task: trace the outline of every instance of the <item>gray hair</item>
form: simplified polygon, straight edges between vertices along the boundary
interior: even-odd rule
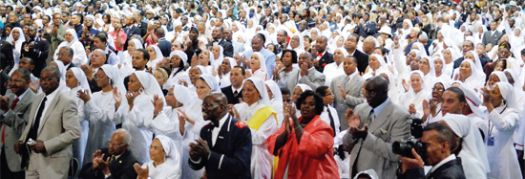
[[[131,143],[132,139],[132,138],[130,134],[126,129],[120,128],[121,129],[117,129],[114,133],[115,134],[121,134],[123,138],[125,144],[128,145]]]
[[[27,83],[31,82],[31,73],[27,70],[23,68],[20,68],[16,69],[13,73],[13,74],[15,73],[19,73],[22,77],[25,81],[26,80]]]
[[[42,71],[43,72],[45,71],[50,72],[53,78],[56,78],[57,81],[60,81],[61,75],[61,73],[58,67],[54,66],[49,66],[45,67]]]

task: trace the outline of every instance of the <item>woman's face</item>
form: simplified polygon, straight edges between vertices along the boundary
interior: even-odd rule
[[[148,46],[150,47],[147,47],[147,51],[150,57],[150,59],[155,59],[157,58],[155,50],[152,46]]]
[[[437,101],[442,101],[442,97],[445,90],[445,89],[442,83],[435,83],[432,89],[432,98]]]
[[[128,49],[128,54],[133,54],[135,52],[136,48],[135,43],[134,43],[130,41],[128,44],[127,51]]]
[[[338,49],[339,50],[335,50],[334,53],[334,61],[339,62],[341,62],[344,58],[344,54],[342,50]]]
[[[193,68],[191,68],[189,72],[189,77],[192,83],[192,84],[196,84],[196,80],[200,78],[200,76],[202,73],[199,68],[195,67]]]
[[[66,73],[66,86],[71,89],[72,89],[78,86],[79,85],[79,81],[76,78],[72,70],[68,70]]]
[[[169,62],[171,63],[171,67],[173,68],[177,68],[180,67],[181,63],[183,63],[181,58],[180,58],[176,55],[172,57],[171,57]]]
[[[450,50],[444,50],[443,52],[443,56],[446,61],[451,61],[452,59],[452,54]]]
[[[496,83],[500,81],[499,77],[495,74],[491,74],[489,77],[488,82],[487,80],[487,85],[490,87],[494,86]]]
[[[172,51],[181,50],[182,51],[183,50],[180,43],[176,42],[173,42],[172,45]]]
[[[505,61],[503,60],[501,60],[497,62],[494,70],[497,71],[501,71],[505,70]]]
[[[195,83],[196,90],[198,97],[202,100],[208,95],[211,93],[211,89],[205,81],[199,78],[199,79],[196,80],[196,85]]]
[[[300,87],[296,86],[294,90],[291,99],[292,97],[292,102],[295,102],[299,97],[303,91],[302,90]]]
[[[225,61],[224,59],[221,65],[222,71],[224,74],[225,74],[230,72],[231,70],[230,60],[225,59]]]
[[[216,45],[214,47],[213,45],[212,52],[215,59],[219,58],[220,54],[220,47]]]
[[[163,77],[163,75],[160,71],[156,70],[153,75],[154,75],[154,76],[156,80],[159,84],[161,86],[167,81],[167,77],[166,79],[164,75]]]
[[[155,163],[160,163],[164,161],[165,159],[165,152],[159,139],[155,138],[152,142],[149,149],[150,159]]]
[[[17,41],[18,40],[20,36],[20,32],[19,29],[13,29],[11,33],[12,33],[13,40]]]
[[[332,92],[328,87],[325,91],[325,96],[323,98],[323,103],[326,105],[333,104],[334,100],[334,96]]]
[[[472,72],[472,68],[470,64],[471,63],[462,63],[460,66],[460,75],[466,78],[471,76]]]
[[[199,64],[204,66],[208,66],[210,61],[209,51],[204,51],[200,53],[199,56]]]
[[[248,80],[246,80],[245,84],[244,82],[242,93],[243,91],[243,101],[250,105],[255,103],[256,102],[261,98],[260,95],[252,81]]]
[[[287,67],[291,66],[293,62],[292,61],[292,53],[290,52],[286,52],[283,56],[281,60],[282,60],[283,65]]]
[[[434,62],[434,69],[436,73],[441,73],[443,68],[443,61],[440,59],[435,59]]]
[[[376,57],[372,56],[370,56],[369,66],[373,69],[375,70],[379,68],[380,67],[380,63],[377,59]]]
[[[95,81],[98,87],[103,88],[109,85],[110,85],[110,80],[108,76],[107,76],[103,70],[98,70],[95,75]],[[131,80],[131,77],[130,78]]]
[[[252,72],[258,70],[260,67],[260,61],[259,56],[255,55],[252,55],[251,58],[250,63],[250,67],[252,70]]]
[[[503,98],[500,90],[499,89],[498,85],[494,86],[493,90],[489,90],[489,95],[491,99],[491,103],[496,107],[500,106],[502,102]]]
[[[294,49],[300,46],[300,36],[293,36],[291,40],[290,45],[292,48],[293,49]]]
[[[411,75],[410,80],[411,86],[415,93],[416,91],[416,93],[422,90],[422,83],[423,83],[422,79],[420,75],[416,73],[415,73]]]
[[[132,74],[129,79],[128,86],[128,91],[133,92],[139,92],[141,88],[143,88],[142,84],[140,82],[135,74]]]
[[[419,62],[419,70],[420,70],[425,74],[429,73],[430,69],[429,62],[427,58],[422,58]]]
[[[299,109],[300,109],[301,116],[305,119],[311,119],[316,115],[315,108],[315,103],[314,96],[308,96],[300,105]]]

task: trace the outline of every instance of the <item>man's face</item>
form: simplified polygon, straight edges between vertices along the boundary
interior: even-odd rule
[[[345,57],[343,61],[343,66],[344,70],[347,75],[353,74],[356,70],[356,64],[354,60],[350,57]]]
[[[105,50],[105,43],[103,42],[98,38],[94,38],[93,43],[93,45],[95,48]]]
[[[45,94],[49,94],[56,90],[58,88],[59,82],[59,77],[57,77],[53,76],[52,72],[48,70],[44,70],[41,72],[40,85]]]
[[[421,141],[425,146],[427,155],[427,159],[428,163],[425,164],[430,165],[435,165],[441,161],[443,158],[448,156],[447,152],[448,151],[449,151],[447,142],[439,142],[438,139],[438,132],[434,130],[430,130],[428,131],[424,131],[422,136]]]
[[[320,37],[318,37],[316,43],[316,48],[317,52],[324,52],[326,48],[327,44],[326,40],[324,38]]]
[[[127,148],[128,145],[124,143],[124,140],[121,134],[115,133],[114,133],[111,138],[111,139],[108,143],[108,150],[109,154],[113,155],[117,155],[121,154],[128,149]]]
[[[206,120],[216,121],[219,120],[219,115],[221,112],[221,108],[214,96],[206,96],[204,99],[202,106],[203,118]]]
[[[217,40],[221,38],[221,32],[219,28],[214,28],[212,32],[212,36],[214,40]]]
[[[348,50],[351,50],[356,49],[357,43],[357,39],[355,37],[351,36],[351,37],[346,38],[344,45],[344,48]]]
[[[301,54],[299,57],[299,62],[298,60],[299,67],[303,70],[307,70],[312,67],[311,60],[307,57],[309,56],[305,54]]]
[[[72,15],[71,21],[73,25],[76,25],[80,23],[80,17],[76,15],[74,15],[73,17]]]
[[[17,94],[15,95],[20,95],[25,91],[26,91],[29,86],[29,82],[31,82],[26,80],[22,77],[22,74],[18,72],[14,72],[11,76],[9,80],[9,87],[13,93]]]
[[[277,35],[277,42],[280,43],[285,43],[287,38],[287,37],[284,32],[285,31],[279,31]]]
[[[255,51],[260,51],[262,49],[263,45],[262,39],[258,38],[259,37],[254,37],[252,40],[252,49]]]
[[[25,69],[29,71],[31,71],[35,68],[34,64],[32,64],[29,60],[25,59],[21,59],[19,63],[19,67]]]
[[[104,54],[103,54],[99,51],[94,51],[91,56],[91,61],[90,59],[91,65],[92,65],[96,67],[100,67],[101,66],[105,63],[106,59],[104,58],[106,58]]]
[[[462,102],[460,102],[458,94],[448,90],[446,90],[443,94],[443,98],[442,109],[443,115],[448,114],[446,113],[457,114],[462,114],[462,108],[463,108],[465,104]]]
[[[132,56],[132,64],[134,69],[139,70],[143,69],[147,63],[147,60],[143,58],[143,52],[141,51],[135,51]]]
[[[70,64],[72,60],[72,56],[70,56],[65,48],[61,48],[59,51],[58,55],[58,59],[64,63],[65,64]]]

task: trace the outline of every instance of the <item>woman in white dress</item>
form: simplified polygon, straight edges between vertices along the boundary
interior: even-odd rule
[[[70,62],[76,66],[80,66],[81,64],[85,64],[89,61],[88,60],[83,44],[79,41],[76,33],[74,29],[67,29],[64,36],[64,41],[60,43],[56,50],[54,54],[54,58],[53,59],[57,60],[58,58],[58,53],[60,48],[64,46],[67,46],[73,49],[74,53],[72,62]]]
[[[123,127],[129,131],[134,141],[130,146],[130,149],[138,161],[143,163],[150,160],[149,159],[147,151],[153,137],[153,133],[151,129],[154,116],[154,110],[153,101],[155,96],[162,97],[163,95],[162,91],[154,76],[144,71],[136,71],[129,77],[128,88],[128,92],[126,95],[128,106],[126,117],[123,123]]]
[[[89,130],[88,114],[84,107],[84,103],[80,97],[79,91],[88,94],[92,93],[90,91],[89,84],[86,77],[84,73],[80,68],[76,67],[71,67],[66,73],[66,82],[67,90],[62,91],[69,96],[74,96],[77,106],[79,118],[80,120],[81,132],[79,140],[76,140],[73,145],[74,151],[74,158],[78,159],[80,164],[84,163],[83,162],[84,153],[86,148],[88,138]]]
[[[275,81],[271,80],[266,80],[265,83],[268,93],[270,100],[271,105],[276,112],[277,114],[278,121],[278,125],[279,127],[281,123],[284,118],[283,106],[283,99],[280,87],[278,85]]]
[[[369,58],[369,64],[362,77],[363,77],[364,80],[374,77],[382,73],[384,73],[390,77],[391,75],[391,73],[389,72],[387,64],[382,56],[377,54],[372,54]]]
[[[423,78],[423,76],[424,76],[422,72],[418,70],[410,72],[410,88],[408,92],[403,95],[400,96],[399,100],[398,100],[401,106],[406,110],[414,117],[420,118],[423,117],[423,100],[427,100],[430,96],[428,89],[425,89],[425,82]]]
[[[14,69],[18,68],[18,65],[21,57],[22,43],[26,41],[23,30],[19,27],[14,27],[11,31],[8,37],[6,38],[6,42],[7,42],[14,46],[13,51],[13,59],[14,65],[12,69],[14,70]]]
[[[468,117],[464,115],[458,114],[447,114],[441,118],[452,130],[454,133],[462,139],[461,148],[458,155],[462,160],[461,161],[467,179],[476,179],[487,178],[487,174],[490,170],[487,155],[486,147],[481,134],[473,120]]]
[[[211,53],[210,57],[211,65],[213,69],[214,70],[218,70],[219,67],[222,63],[224,59],[223,51],[223,47],[221,45],[217,44],[213,44],[212,48],[211,49]]]
[[[119,72],[117,68],[111,65],[103,65],[97,72],[95,75],[97,86],[101,88],[101,91],[95,92],[92,96],[88,96],[85,94],[80,93],[79,97],[84,101],[85,109],[89,122],[89,135],[86,150],[84,157],[84,162],[88,162],[91,161],[91,156],[98,148],[106,147],[105,142],[109,140],[117,125],[121,124],[122,113],[124,110],[124,105],[122,105],[123,95],[125,92]]]
[[[262,80],[266,80],[267,79],[267,75],[266,68],[263,66],[260,65],[264,65],[264,59],[262,54],[258,52],[254,52],[251,57],[250,60],[249,64],[252,75],[252,77],[254,77],[258,78]]]
[[[141,165],[137,163],[134,164],[134,169],[137,174],[137,179],[177,179],[181,178],[181,161],[180,152],[178,147],[171,138],[163,135],[157,135],[153,140],[149,148],[149,155],[152,160],[148,162]]]
[[[250,128],[252,136],[252,144],[253,144],[251,160],[251,172],[253,178],[272,178],[272,156],[268,151],[265,143],[269,136],[277,130],[278,124],[276,113],[270,105],[271,105],[264,82],[260,78],[252,77],[246,80],[243,85],[243,102],[235,105],[235,117],[242,121],[246,121],[246,122]]]
[[[157,68],[157,64],[161,62],[164,58],[160,49],[157,45],[151,45],[146,48],[148,53],[150,57],[150,59],[146,65],[148,69],[150,69],[154,70]]]
[[[217,68],[219,68],[218,71],[219,87],[222,88],[226,87],[231,85],[230,77],[231,71],[236,65],[237,67],[237,63],[233,58],[229,57],[226,57],[222,62],[222,64]]]
[[[499,82],[491,87],[487,87],[483,89],[483,102],[487,109],[488,113],[487,119],[488,123],[488,133],[486,138],[487,150],[490,167],[489,178],[510,179],[521,179],[522,177],[519,167],[516,151],[513,144],[513,134],[518,126],[519,118],[513,88],[509,83],[503,82]]]
[[[187,78],[189,76],[185,72],[187,65],[187,54],[180,50],[175,50],[170,53],[169,62],[171,70],[167,81],[163,87],[163,89],[168,89],[172,87],[176,84],[179,84]]]
[[[119,69],[124,69],[122,70],[131,71],[128,73],[132,73],[130,72],[134,71],[132,64],[132,54],[138,49],[143,49],[143,47],[141,41],[135,38],[131,38],[128,42],[127,50],[126,51],[122,51],[118,53],[118,56],[120,60],[119,64]]]
[[[476,92],[480,92],[480,88],[482,87],[484,83],[485,75],[483,72],[479,72],[474,63],[472,60],[467,60],[466,58],[461,64],[458,71],[455,73],[454,80],[457,80],[462,82],[464,87],[468,88],[475,91]]]

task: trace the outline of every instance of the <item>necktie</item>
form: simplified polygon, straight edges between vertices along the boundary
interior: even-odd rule
[[[34,120],[35,120],[32,127],[31,128],[28,135],[28,138],[26,138],[27,141],[30,137],[31,138],[35,140],[36,140],[38,130],[40,122],[45,106],[47,99],[47,97],[44,97],[42,101],[39,106],[36,116]]]
[[[237,98],[239,93],[237,92],[239,91],[234,91],[233,96],[234,94],[234,98]]]
[[[336,133],[334,120],[330,110],[328,106],[326,106],[327,111],[330,119],[330,125],[333,130],[334,136],[338,135]]]
[[[357,155],[354,161],[354,163],[352,167],[351,177],[353,178],[359,171],[357,170],[357,166],[361,149],[362,149],[362,142],[364,141],[361,141],[361,143],[359,147],[359,149],[357,153]],[[374,117],[374,109],[371,109],[371,110],[368,116],[368,120],[367,122],[369,126]]]
[[[16,106],[19,101],[19,99],[17,96],[12,103],[11,107],[12,111]]]

